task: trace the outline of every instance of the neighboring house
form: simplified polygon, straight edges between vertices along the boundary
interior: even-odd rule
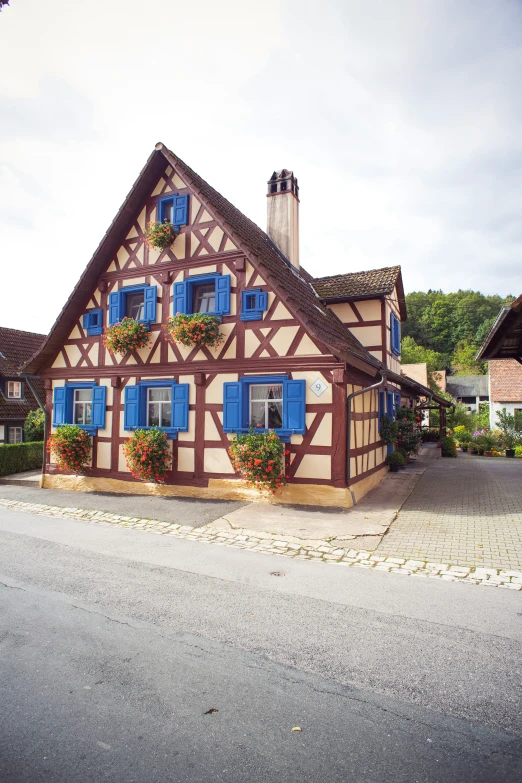
[[[427,367],[427,363],[417,363],[413,364],[401,364],[401,370],[402,374],[410,378],[427,387],[429,387],[429,381]],[[429,410],[427,409],[422,412],[422,417],[421,426],[429,427]]]
[[[490,397],[489,386],[489,376],[485,375],[474,375],[470,376],[446,376],[446,391],[451,394],[454,399],[466,406],[467,410],[471,412],[478,411],[480,402],[489,402]]]
[[[446,390],[447,378],[447,370],[440,370],[438,371],[433,371],[431,374],[431,379],[436,385],[440,391],[445,392]]]
[[[490,426],[496,429],[497,425],[497,413],[505,408],[508,413],[516,414],[519,421],[522,417],[522,365],[512,358],[503,360],[493,360],[489,362],[490,396]]]
[[[0,327],[0,443],[20,443],[24,438],[24,422],[29,412],[38,408],[39,406],[26,380],[19,375],[21,368],[42,345],[45,335]],[[46,399],[42,383],[37,379],[30,380],[41,400]]]
[[[477,356],[478,361],[489,361],[490,392],[490,427],[497,427],[496,420],[498,411],[504,408],[511,413],[522,412],[522,294],[510,306],[502,308]]]
[[[173,466],[161,494],[241,498],[245,492],[232,467],[227,450],[234,433],[246,432],[251,424],[273,428],[288,445],[287,471],[291,482],[280,495],[281,502],[350,505],[384,476],[386,450],[379,436],[379,416],[393,414],[402,397],[412,402],[426,394],[424,386],[400,374],[400,322],[406,317],[400,267],[314,280],[300,265],[298,223],[298,182],[291,171],[274,172],[267,185],[268,227],[266,234],[162,144],[158,144],[91,260],[38,355],[26,367],[28,372],[42,375],[47,389],[47,407],[54,426],[77,420],[93,437],[92,465],[87,477],[61,476],[51,461],[44,466],[44,485],[126,492],[149,492],[148,486],[132,481],[121,448],[136,428],[153,425],[159,415],[154,397],[162,396],[162,425],[172,446]],[[182,346],[168,342],[161,326],[172,313],[194,313],[201,309],[219,316],[225,343],[213,349]],[[101,331],[130,313],[150,327],[151,345],[118,358],[104,348]],[[174,208],[180,233],[169,250],[161,252],[149,249],[143,238],[147,223],[170,216]]]

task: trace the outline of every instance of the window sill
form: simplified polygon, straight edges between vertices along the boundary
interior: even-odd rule
[[[262,320],[263,316],[263,311],[248,311],[240,313],[240,321],[251,321]]]
[[[98,432],[98,427],[91,425],[79,425],[81,424],[77,425],[76,426],[85,431],[91,436],[96,436]]]
[[[144,430],[160,429],[165,433],[167,440],[177,440],[178,434],[181,430],[177,428],[163,427],[157,427],[141,425],[125,430],[128,432],[133,432],[139,429]]]
[[[291,435],[301,434],[302,435],[305,433],[301,430],[275,429],[274,431],[281,441],[286,443],[290,442]],[[268,431],[268,428],[259,428],[255,427],[251,428],[245,427],[244,428],[232,429],[224,428],[224,433],[242,434],[246,434],[252,430],[259,433]]]

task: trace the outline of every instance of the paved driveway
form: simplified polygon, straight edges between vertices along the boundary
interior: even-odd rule
[[[469,566],[520,569],[522,565],[522,459],[474,457],[460,454],[457,459],[435,459],[422,476],[394,522],[376,550],[376,554],[391,555]]]

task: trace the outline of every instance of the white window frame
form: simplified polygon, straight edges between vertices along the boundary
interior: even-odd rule
[[[92,418],[93,414],[92,407],[92,389],[76,388],[73,392],[72,418],[72,422],[80,426],[92,426]],[[90,399],[82,400],[77,400],[77,394],[84,391],[90,392],[91,396]],[[77,406],[83,408],[81,421],[77,421],[76,416],[76,410]],[[90,405],[91,409],[89,422],[86,421],[86,409],[87,405]]]
[[[146,426],[158,426],[162,428],[168,428],[172,427],[172,387],[168,386],[163,387],[159,386],[147,386],[146,403]],[[149,409],[149,405],[159,405],[159,415],[158,419],[161,424],[155,425],[150,425]],[[169,395],[169,400],[150,400],[149,397],[151,391],[167,391]],[[162,406],[168,406],[170,423],[168,424],[162,424]]]
[[[13,427],[9,426],[8,431],[8,444],[15,444],[23,442],[23,428],[20,426],[15,426]],[[19,433],[19,438],[12,440],[12,433]]]
[[[8,399],[22,399],[22,385],[21,381],[8,381],[8,391],[7,395]],[[15,387],[18,391],[18,393],[14,393]]]
[[[249,385],[249,423],[253,423],[252,408],[252,401],[258,404],[264,402],[265,406],[265,426],[261,429],[281,429],[284,415],[284,385],[281,383],[253,383]],[[273,399],[265,398],[267,399],[257,398],[253,400],[252,395],[252,389],[260,387],[261,386],[267,386],[265,387],[278,386],[281,390],[281,397]],[[278,427],[270,427],[269,420],[269,412],[268,405],[274,402],[281,402],[281,425]]]

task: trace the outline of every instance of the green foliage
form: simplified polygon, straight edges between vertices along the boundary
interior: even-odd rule
[[[520,458],[522,458],[522,445],[515,447],[515,457]]]
[[[39,441],[43,441],[44,435],[45,416],[42,409],[39,408],[29,412],[24,424],[25,438],[26,442]]]
[[[43,441],[36,441],[25,443],[0,445],[0,476],[8,475],[29,470],[33,470],[41,468],[43,463],[44,445]]]
[[[248,433],[236,435],[229,449],[229,454],[234,468],[246,482],[248,486],[273,492],[287,483],[288,476],[285,476],[285,456],[290,453],[284,446],[274,431],[250,429]]]
[[[502,307],[512,301],[515,297],[510,296],[503,298],[497,295],[487,296],[475,291],[461,291],[445,294],[441,291],[431,291],[425,292],[413,292],[406,296],[408,319],[403,325],[403,363],[427,361],[429,373],[436,369],[452,368],[453,374],[485,374],[486,368],[484,364],[475,362],[474,357]],[[433,354],[428,351],[435,352],[440,357],[438,366],[431,368],[428,359],[433,359]],[[408,338],[413,338],[414,344],[407,343]],[[404,358],[404,345],[406,345],[406,355],[408,359]],[[415,351],[415,347],[421,348],[421,352]]]
[[[138,429],[133,433],[132,437],[123,444],[123,449],[127,465],[134,478],[143,481],[157,483],[163,482],[172,464],[172,452],[163,430],[155,427],[148,429]]]
[[[416,413],[413,409],[405,407],[398,407],[396,414],[396,421],[398,428],[398,435],[397,439],[399,447],[399,451],[403,450],[408,454],[414,454],[418,452],[421,441],[421,433],[416,424]]]
[[[387,465],[392,466],[392,465],[403,466],[405,463],[405,459],[403,455],[400,451],[396,450],[387,455],[385,461]]]
[[[442,457],[457,457],[457,449],[455,440],[451,436],[447,436],[442,439],[441,444],[441,453]]]
[[[521,443],[521,434],[517,431],[515,417],[513,414],[507,412],[506,408],[504,408],[497,413],[496,423],[501,432],[502,445],[508,449],[513,449]]]
[[[379,431],[383,442],[386,445],[392,445],[396,443],[399,433],[399,427],[398,423],[385,414],[381,419]]]
[[[429,348],[426,348],[421,345],[417,344],[413,337],[406,337],[402,340],[401,347],[401,364],[407,364],[426,363],[428,373],[438,370],[443,369],[446,363],[445,357],[441,354]]]

